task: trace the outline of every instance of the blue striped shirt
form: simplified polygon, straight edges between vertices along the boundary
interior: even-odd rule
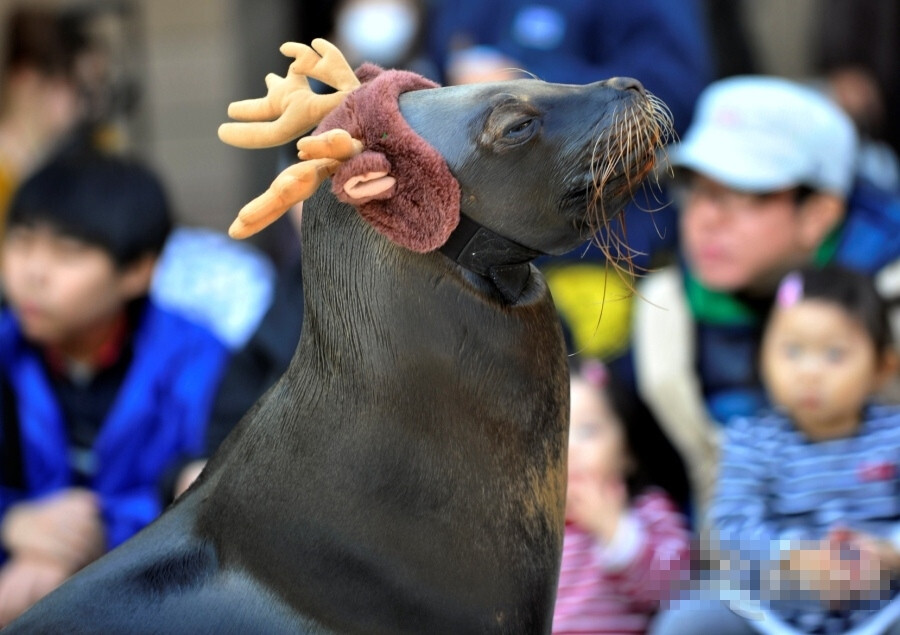
[[[900,547],[900,408],[872,405],[867,408],[859,431],[853,436],[823,441],[812,441],[787,418],[778,414],[757,418],[738,419],[726,429],[715,497],[710,511],[712,523],[723,541],[736,540],[740,542],[823,538],[833,526],[843,526],[893,540]]]
[[[869,405],[859,429],[853,436],[814,442],[782,414],[737,419],[725,430],[716,491],[709,513],[712,535],[726,558],[731,560],[731,588],[762,592],[756,597],[798,626],[809,623],[808,632],[830,632],[820,629],[821,603],[778,591],[771,577],[781,551],[801,541],[819,541],[833,528],[841,527],[888,539],[900,550],[900,407]],[[844,617],[846,626],[866,620],[896,594],[887,588],[879,600],[849,608]]]

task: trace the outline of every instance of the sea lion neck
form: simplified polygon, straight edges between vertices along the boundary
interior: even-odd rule
[[[304,337],[317,338],[323,349],[333,355],[332,360],[319,360],[326,365],[339,363],[383,365],[385,358],[393,363],[407,351],[412,360],[430,351],[445,356],[440,347],[458,346],[468,323],[495,320],[498,305],[525,312],[534,304],[552,305],[541,278],[531,275],[531,261],[539,253],[494,235],[502,244],[490,248],[490,238],[479,243],[479,255],[459,263],[439,252],[420,254],[398,247],[377,233],[349,206],[340,204],[330,197],[317,195],[316,205],[311,207],[303,222],[303,268],[306,279],[322,281],[304,285]],[[442,332],[436,334],[430,325],[438,313],[462,312],[454,325],[442,325]],[[481,345],[502,354],[502,346],[488,338]],[[513,275],[522,278],[505,278],[498,269],[507,266],[517,270]],[[457,282],[451,285],[445,278],[452,278]]]
[[[217,458],[238,452],[244,465],[240,479],[231,480],[224,471],[212,475],[200,522],[201,536],[217,535],[218,556],[225,565],[248,569],[293,605],[312,607],[338,624],[350,605],[358,608],[361,597],[319,597],[316,571],[333,572],[335,553],[352,554],[348,574],[356,584],[361,571],[374,580],[371,606],[391,606],[392,592],[406,584],[452,600],[447,606],[469,607],[464,613],[436,611],[433,624],[459,624],[455,632],[489,631],[486,620],[511,601],[551,603],[553,581],[519,589],[517,576],[497,580],[496,573],[526,547],[538,551],[537,537],[548,531],[554,543],[561,540],[561,506],[542,502],[559,500],[567,414],[567,376],[563,341],[558,319],[544,281],[536,272],[517,304],[506,304],[480,285],[475,276],[440,253],[419,254],[394,245],[370,227],[354,210],[321,192],[303,218],[304,322],[300,344],[289,369],[259,408],[267,417],[246,421],[234,437],[243,437],[239,448],[231,436]],[[285,525],[296,528],[296,559],[287,560],[261,546],[277,540],[278,528],[261,520],[276,511]],[[290,506],[276,496],[237,497],[238,486],[260,491],[277,464],[281,478],[298,485],[289,492]],[[513,473],[515,493],[485,521],[471,511],[492,504],[500,497],[499,486]],[[556,569],[554,558],[539,558],[516,564],[542,580]],[[510,633],[542,630],[510,612]],[[394,513],[407,518],[407,527],[383,532]],[[433,578],[420,568],[423,561],[442,575]],[[472,429],[492,442],[472,442]],[[497,391],[497,385],[516,385],[516,391]],[[241,517],[239,525],[225,522],[225,517]],[[383,616],[368,616],[370,629]],[[339,630],[362,632],[357,624]],[[447,538],[448,518],[455,524]],[[337,463],[347,468],[335,474]]]

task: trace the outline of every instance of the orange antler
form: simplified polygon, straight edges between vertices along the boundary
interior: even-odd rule
[[[232,102],[228,109],[228,115],[240,121],[221,124],[218,137],[224,142],[241,148],[265,148],[283,144],[314,128],[327,114],[341,103],[350,92],[361,84],[342,54],[333,44],[321,38],[313,40],[312,47],[293,42],[284,43],[279,50],[286,56],[295,58],[284,78],[271,73],[266,77],[267,93],[266,97]],[[309,86],[308,77],[313,77],[337,89],[335,93],[322,95],[314,93]]]
[[[299,155],[302,161],[292,165],[282,171],[265,192],[243,207],[229,229],[229,234],[234,238],[245,238],[258,232],[276,220],[292,206],[310,197],[324,180],[330,177],[344,161],[360,153],[364,145],[341,129],[333,129],[319,135],[301,138],[298,143]]]
[[[311,130],[332,110],[341,104],[348,94],[361,84],[337,47],[323,39],[314,39],[311,47],[293,42],[284,43],[279,50],[285,55],[295,59],[284,78],[271,73],[265,78],[268,89],[266,97],[233,102],[228,109],[229,116],[240,121],[221,124],[219,138],[228,144],[244,148],[262,148],[280,145]],[[331,176],[342,162],[360,153],[363,148],[362,142],[354,139],[345,130],[335,129],[319,135],[299,139],[298,146],[300,162],[285,169],[264,193],[243,207],[229,229],[229,234],[235,238],[245,238],[268,226],[295,204],[311,196],[322,182]],[[313,77],[337,89],[335,93],[320,95],[312,92],[307,77]]]

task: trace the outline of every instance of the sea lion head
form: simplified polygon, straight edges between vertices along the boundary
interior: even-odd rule
[[[500,235],[536,251],[561,255],[593,237],[621,210],[654,167],[658,152],[669,139],[673,124],[667,107],[634,79],[616,78],[585,85],[562,85],[531,79],[448,87],[404,93],[400,97],[400,110],[411,128],[441,153],[461,188],[460,211]]]
[[[291,42],[281,45],[283,54],[296,58],[285,77],[268,76],[266,97],[232,102],[228,114],[238,121],[221,124],[218,135],[226,142],[241,147],[271,147],[301,135],[297,145],[299,162],[286,168],[265,192],[243,207],[228,233],[239,239],[261,230],[293,205],[310,197],[324,180],[331,177],[335,197],[357,208],[365,219],[391,240],[414,251],[427,252],[446,246],[462,218],[470,226],[484,227],[520,253],[563,254],[599,232],[618,213],[656,163],[657,151],[667,143],[673,125],[668,109],[632,78],[615,78],[586,85],[554,84],[532,79],[443,87],[406,71],[387,71],[366,63],[354,72],[334,44],[318,38],[309,46]],[[320,96],[310,89],[309,76],[332,86],[336,92]],[[301,136],[318,125],[315,135]]]

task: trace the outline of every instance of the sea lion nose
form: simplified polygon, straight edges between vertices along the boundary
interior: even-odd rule
[[[643,95],[646,91],[641,82],[636,79],[629,77],[615,77],[610,79],[606,82],[608,86],[620,90],[635,90]]]

